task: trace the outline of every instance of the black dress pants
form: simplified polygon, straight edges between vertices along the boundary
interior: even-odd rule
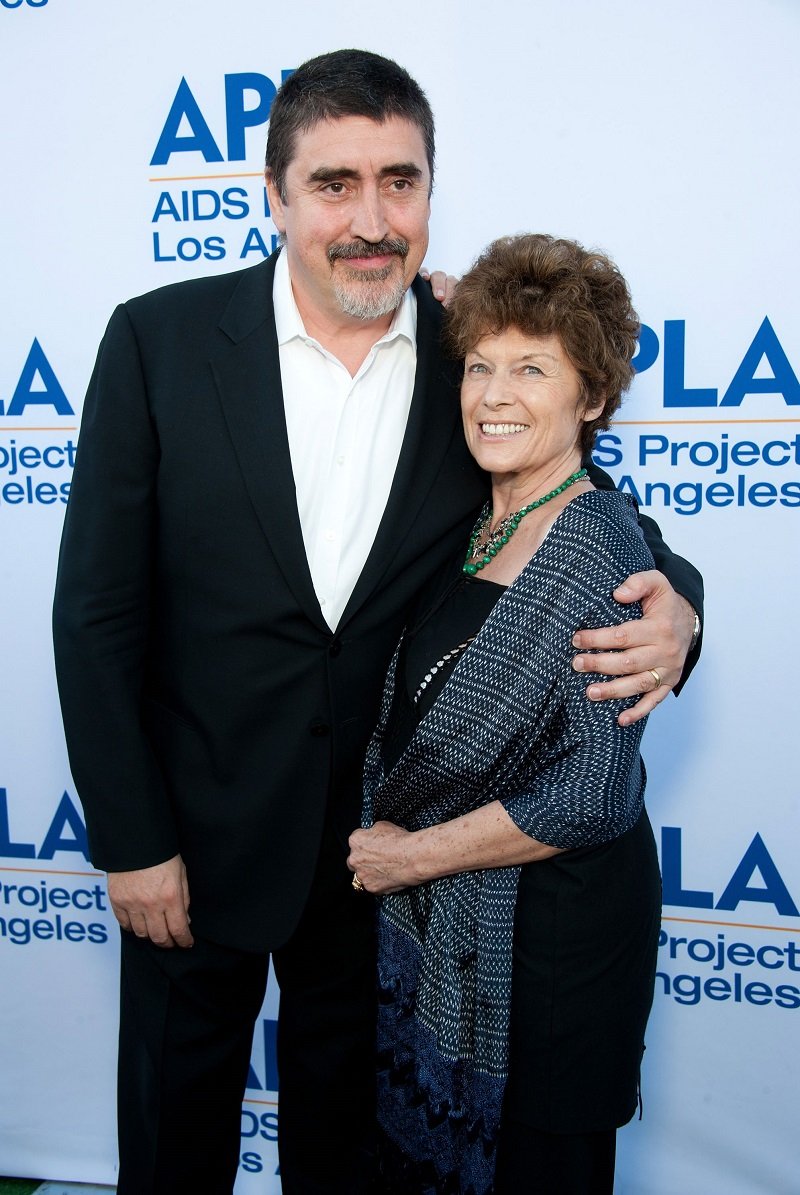
[[[118,1087],[120,1170],[117,1195],[230,1195],[239,1162],[241,1104],[246,1084],[254,1024],[264,998],[269,955],[244,952],[199,939],[188,949],[162,949],[123,931],[120,1044]],[[288,942],[272,955],[281,992],[278,1034],[278,1064],[280,1076],[279,1155],[283,1195],[353,1195],[370,1187],[375,1116],[374,1028],[376,1023],[373,898],[352,889],[343,844],[327,831],[311,892],[299,924]]]

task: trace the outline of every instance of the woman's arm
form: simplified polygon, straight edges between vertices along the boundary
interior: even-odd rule
[[[656,569],[664,575],[677,595],[683,598],[702,619],[703,613],[703,582],[701,574],[689,561],[673,552],[664,540],[660,527],[654,520],[637,509],[637,516],[645,541],[653,556]],[[589,461],[587,465],[592,483],[599,489],[611,490],[616,488],[612,478],[603,470]]]
[[[699,658],[702,636],[694,638],[695,614],[703,621],[703,584],[701,575],[690,562],[671,552],[654,520],[637,512],[645,540],[653,555],[657,571],[638,574],[616,592],[615,597],[624,602],[639,600],[644,614],[638,624],[626,625],[621,639],[617,628],[604,628],[576,636],[575,645],[581,649],[604,652],[597,666],[610,677],[606,683],[593,685],[586,693],[592,701],[640,694],[638,703],[625,712],[623,723],[629,724],[648,714],[671,691],[679,692]],[[595,465],[588,463],[591,480],[598,489],[615,489],[612,479]],[[574,664],[578,671],[591,666],[580,655]],[[663,681],[657,688],[651,669],[655,669]]]
[[[412,833],[387,821],[378,822],[370,828],[357,830],[351,835],[348,865],[369,892],[383,895],[448,875],[469,871],[511,866],[543,860],[561,852],[560,848],[541,843],[519,829],[498,800],[482,808],[447,822]]]
[[[575,506],[566,536],[570,545],[568,563],[559,566],[569,581],[559,583],[546,560],[528,579],[538,598],[531,626],[525,620],[526,598],[509,593],[506,614],[518,635],[529,636],[546,670],[551,658],[555,685],[547,714],[539,704],[527,705],[536,685],[529,673],[535,657],[517,656],[519,663],[506,695],[520,715],[492,774],[492,791],[501,796],[480,809],[411,833],[386,820],[352,834],[349,864],[369,891],[386,893],[458,872],[514,865],[547,859],[560,851],[610,841],[634,825],[642,806],[644,776],[639,750],[644,722],[622,728],[616,720],[632,700],[594,703],[585,701],[585,679],[570,668],[569,631],[575,617],[592,627],[608,622],[627,625],[639,611],[614,603],[609,594],[626,570],[647,557],[632,521],[620,527]],[[486,722],[492,727],[492,701],[486,707]],[[543,617],[541,603],[554,612]],[[438,700],[447,701],[447,687]]]

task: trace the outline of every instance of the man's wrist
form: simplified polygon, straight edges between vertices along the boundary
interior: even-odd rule
[[[693,615],[693,628],[688,650],[690,652],[694,650],[700,638],[702,631],[702,624],[698,613],[691,607]]]

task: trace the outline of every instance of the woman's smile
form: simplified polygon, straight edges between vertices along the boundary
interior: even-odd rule
[[[483,422],[479,424],[482,434],[492,437],[504,437],[516,435],[529,429],[529,424],[513,423],[495,423]]]

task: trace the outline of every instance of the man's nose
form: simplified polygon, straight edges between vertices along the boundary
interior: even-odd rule
[[[384,203],[378,187],[364,187],[360,193],[352,214],[351,227],[351,234],[371,243],[376,243],[388,235],[390,230],[384,207]]]

